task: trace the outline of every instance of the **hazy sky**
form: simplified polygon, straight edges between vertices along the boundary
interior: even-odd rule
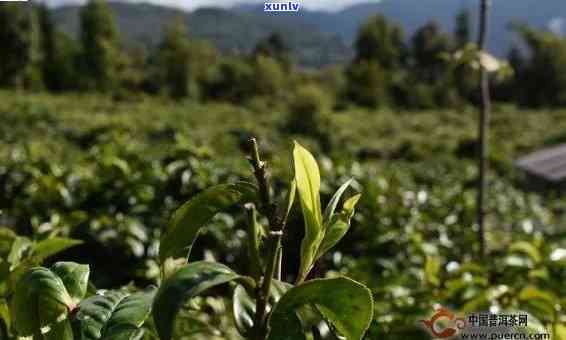
[[[245,1],[247,0],[142,0],[126,0],[130,2],[145,2],[182,8],[190,10],[204,6],[229,7],[235,4],[244,2],[246,3],[253,2],[264,3],[260,0]],[[359,3],[378,2],[381,0],[302,0],[298,0],[301,4],[303,6],[310,9],[325,10],[339,10],[348,6]],[[82,3],[86,0],[42,0],[50,6],[57,6],[63,4],[73,4]]]

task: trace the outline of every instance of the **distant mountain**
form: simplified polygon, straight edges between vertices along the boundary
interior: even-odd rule
[[[259,15],[249,12],[212,8],[204,8],[191,12],[187,12],[157,5],[116,2],[109,2],[110,6],[115,15],[119,31],[125,44],[135,42],[150,46],[156,46],[162,38],[164,25],[180,16],[186,21],[191,36],[200,39],[208,40],[223,52],[228,53],[246,53],[252,50],[258,41],[274,32],[282,34],[294,52],[299,63],[308,66],[316,66],[344,62],[350,59],[352,53],[350,47],[343,42],[336,34],[328,34],[305,22],[288,21],[283,23],[264,15]],[[79,28],[79,6],[66,6],[53,9],[53,18],[62,30],[76,37]]]
[[[473,25],[477,20],[479,0],[383,0],[378,2],[355,5],[336,13],[309,11],[302,11],[298,15],[286,14],[287,24],[295,22],[311,24],[323,32],[340,36],[345,43],[351,46],[359,28],[370,16],[380,13],[402,26],[408,38],[420,27],[432,20],[436,21],[448,32],[453,32],[456,15],[465,8],[471,11]],[[557,33],[566,33],[566,1],[562,0],[493,0],[489,48],[496,54],[504,57],[516,39],[509,26],[513,22],[524,22],[534,27],[561,30],[564,24],[564,32]],[[242,5],[233,9],[237,11],[252,13],[265,16],[261,9],[256,5]]]
[[[204,8],[189,13],[167,7],[146,4],[134,3],[111,2],[110,6],[116,15],[119,29],[126,44],[136,41],[149,45],[156,45],[161,39],[163,25],[178,16],[182,16],[186,21],[191,34],[195,37],[211,41],[222,51],[228,53],[248,53],[258,41],[273,32],[279,32],[285,37],[301,64],[308,66],[314,66],[345,62],[353,56],[352,45],[359,27],[372,15],[382,13],[391,20],[403,26],[408,38],[420,27],[430,20],[436,21],[448,32],[453,31],[455,18],[458,12],[465,8],[470,9],[474,23],[477,12],[477,0],[383,0],[376,2],[356,5],[336,13],[302,10],[298,13],[266,13],[256,4],[240,5],[231,9],[220,9]],[[492,26],[489,44],[490,49],[499,56],[504,56],[516,38],[508,28],[511,22],[518,21],[527,23],[535,27],[561,30],[562,24],[566,22],[566,0],[494,0],[491,20]],[[68,33],[76,34],[78,30],[78,6],[54,8],[54,16],[58,24]]]

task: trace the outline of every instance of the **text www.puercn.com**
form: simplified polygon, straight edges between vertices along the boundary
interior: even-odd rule
[[[498,340],[502,339],[517,340],[536,340],[551,339],[550,334],[546,333],[527,334],[513,333],[504,333],[500,334],[490,333],[492,334],[486,333],[469,333],[467,334],[465,333],[460,335],[461,339],[479,339]]]

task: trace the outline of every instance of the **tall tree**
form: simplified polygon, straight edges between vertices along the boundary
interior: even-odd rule
[[[41,86],[41,74],[40,69],[41,57],[40,41],[38,31],[38,25],[37,14],[32,5],[28,3],[24,4],[20,3],[0,3],[0,40],[2,44],[0,51],[0,86],[6,86],[22,88],[36,88]]]
[[[81,58],[81,74],[86,80],[86,88],[104,92],[113,90],[117,86],[118,80],[118,68],[120,60],[119,41],[118,33],[113,16],[105,0],[90,0],[81,10],[81,38],[83,51]]]
[[[416,72],[425,82],[435,82],[440,76],[447,63],[443,55],[450,52],[450,37],[442,32],[439,25],[435,22],[431,21],[418,30],[415,34],[412,40],[413,44],[412,49],[415,65]]]
[[[289,47],[282,35],[276,32],[271,34],[266,38],[258,42],[254,49],[253,56],[263,56],[270,57],[278,61],[288,68],[291,64],[291,52]]]
[[[405,53],[404,34],[402,28],[396,25],[389,23],[383,15],[376,15],[368,20],[368,22],[361,28],[355,43],[356,53],[356,61],[376,61],[383,67],[387,69],[393,68],[398,66],[402,63]]]
[[[190,45],[186,26],[182,18],[180,16],[165,28],[165,36],[159,48],[158,65],[161,75],[161,82],[171,96],[175,98],[181,98],[189,95],[190,85]]]
[[[456,18],[456,24],[454,33],[454,37],[456,41],[457,48],[462,48],[471,41],[471,30],[470,13],[468,9],[464,9],[459,12]]]
[[[491,102],[489,86],[489,77],[488,72],[482,60],[482,54],[486,52],[487,39],[489,31],[489,12],[491,5],[491,0],[480,0],[480,7],[478,45],[479,50],[478,57],[480,68],[480,77],[479,86],[481,94],[479,126],[479,172],[477,202],[477,213],[478,233],[480,245],[480,257],[485,259],[486,253],[485,218],[487,189],[488,151],[488,143],[489,123],[491,107]]]
[[[51,18],[49,11],[45,4],[41,4],[38,8],[39,27],[41,34],[41,47],[43,56],[42,71],[43,79],[48,89],[53,89],[54,78],[57,77],[55,68],[56,62],[55,58],[56,52],[56,35],[55,37],[56,30]]]
[[[41,66],[42,79],[46,88],[51,91],[60,91],[70,89],[76,87],[75,80],[78,76],[76,69],[76,59],[78,51],[77,43],[64,33],[57,30],[47,7],[43,4],[38,7],[39,26],[41,45],[41,51],[43,58]]]
[[[563,107],[566,103],[566,39],[549,32],[535,30],[526,26],[519,26],[515,28],[523,39],[527,50],[523,55],[517,47],[512,50],[509,56],[509,60],[516,73],[515,92],[515,97],[520,104],[533,107],[546,106]]]

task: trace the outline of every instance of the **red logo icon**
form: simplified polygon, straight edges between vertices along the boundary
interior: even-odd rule
[[[434,315],[428,320],[420,320],[423,325],[428,329],[432,336],[436,339],[447,339],[457,335],[459,331],[463,330],[467,324],[465,318],[458,317],[448,309],[442,307],[436,311]],[[447,322],[444,328],[440,329],[442,320],[447,321]]]

